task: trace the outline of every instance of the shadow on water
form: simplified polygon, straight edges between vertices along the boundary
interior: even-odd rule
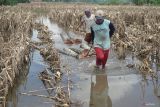
[[[66,65],[66,64],[70,67],[71,71],[71,79],[73,86],[71,93],[71,100],[75,103],[77,102],[77,105],[73,104],[73,107],[160,107],[160,101],[157,96],[158,92],[160,96],[160,89],[158,83],[154,82],[151,80],[144,80],[140,75],[136,74],[134,69],[127,68],[126,66],[130,60],[129,57],[126,62],[124,61],[119,61],[115,56],[113,51],[111,51],[107,64],[107,68],[106,73],[93,74],[94,69],[93,66],[95,63],[95,58],[93,57],[81,60],[77,60],[76,58],[62,54],[60,54],[61,65]],[[46,88],[45,87],[41,80],[38,78],[38,74],[45,69],[46,65],[38,50],[35,50],[31,52],[32,54],[31,63],[28,69],[27,74],[21,75],[16,80],[16,84],[10,91],[8,98],[7,107],[52,107],[53,102],[49,101],[46,99],[33,96],[26,96],[18,94],[24,92],[28,92],[32,90],[42,90]],[[60,34],[65,33],[57,24],[53,23],[52,24],[48,18],[40,18],[40,22],[48,26],[49,30],[53,32],[53,36],[52,37],[55,43],[53,44],[56,48],[61,49],[65,47],[74,47],[74,46],[68,46],[64,44],[61,38]],[[40,41],[37,38],[37,31],[33,29],[33,35],[32,39],[36,41]],[[48,92],[46,91],[40,91],[35,94],[39,94],[48,95]],[[77,35],[72,34],[75,36]],[[75,46],[76,47],[80,46]]]

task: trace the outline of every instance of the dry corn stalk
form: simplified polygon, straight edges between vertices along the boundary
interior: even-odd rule
[[[5,104],[5,98],[7,94],[8,90],[8,88],[14,85],[13,83],[15,78],[21,71],[23,67],[23,65],[29,61],[28,57],[29,53],[29,45],[28,41],[31,35],[32,25],[33,16],[30,12],[26,13],[22,11],[17,12],[13,11],[15,9],[13,8],[9,8],[4,7],[4,9],[1,13],[0,11],[0,25],[1,23],[0,32],[0,40],[1,38],[0,47],[0,89],[0,96],[3,96],[4,98],[3,100]]]
[[[22,12],[27,10],[32,12],[34,10],[46,10],[50,13],[48,15],[52,21],[53,20],[57,22],[61,25],[67,30],[71,30],[77,32],[75,28],[80,24],[81,17],[83,16],[83,12],[86,7],[87,6],[82,4],[78,5],[74,4],[70,5],[64,4],[56,4],[39,3],[35,4],[20,4],[14,7],[0,7],[0,26],[1,24],[0,31],[0,70],[1,74],[0,75],[0,90],[6,90],[1,92],[5,95],[8,87],[12,84],[13,79],[18,72],[19,71],[17,65],[22,62],[23,62],[24,56],[26,52],[24,51],[28,45],[28,41],[27,37],[28,37],[30,30],[32,13],[26,13]],[[147,70],[151,71],[148,62],[148,60],[144,62],[144,58],[148,58],[154,56],[158,59],[157,57],[160,56],[160,46],[159,44],[160,40],[159,36],[160,32],[160,7],[150,7],[144,6],[140,7],[134,6],[111,6],[87,5],[93,12],[98,9],[101,9],[105,11],[105,16],[113,22],[116,27],[116,34],[119,38],[113,36],[113,42],[116,50],[117,48],[117,53],[122,53],[118,56],[120,56],[127,51],[131,51],[137,55],[145,67],[141,68],[145,69],[147,64]],[[83,35],[84,33],[84,25],[77,30]],[[153,51],[145,47],[151,47],[155,50]],[[43,36],[46,32],[40,32]],[[142,55],[143,52],[146,55]]]
[[[145,47],[151,47],[155,49],[155,50],[159,50],[159,44],[158,44],[160,40],[158,36],[159,36],[160,30],[160,8],[158,7],[150,7],[144,6],[140,7],[132,6],[110,6],[88,5],[87,7],[91,9],[93,13],[98,9],[102,9],[105,13],[106,18],[110,19],[114,24],[116,28],[116,32],[115,35],[117,36],[113,36],[113,43],[118,54],[119,58],[120,58],[124,59],[127,54],[131,52],[134,53],[143,63],[143,59],[147,57],[151,57],[152,55],[152,50],[145,51]],[[50,9],[49,14],[48,13],[49,18],[60,25],[64,27],[64,29],[69,30],[76,32],[77,32],[76,29],[77,27],[80,23],[81,19],[84,14],[84,11],[86,7],[82,4],[83,5],[72,5],[60,4],[56,5],[52,4],[50,5],[44,4],[40,4],[38,5],[42,5],[44,9],[49,8],[46,10]],[[84,26],[81,26],[78,30],[83,36],[84,34]],[[25,8],[33,8],[34,4],[30,7],[25,6],[27,7]],[[142,50],[146,52],[143,56],[142,54]],[[159,51],[156,51],[156,54],[159,55]],[[39,6],[35,7],[36,8]],[[118,39],[117,37],[118,34]]]

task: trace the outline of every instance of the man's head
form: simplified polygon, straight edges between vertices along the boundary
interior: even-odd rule
[[[104,20],[104,12],[101,10],[97,10],[95,14],[96,24],[102,24]]]
[[[87,17],[89,18],[91,15],[91,11],[88,9],[87,8],[84,12]]]

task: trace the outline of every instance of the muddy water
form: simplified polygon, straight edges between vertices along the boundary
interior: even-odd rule
[[[93,57],[85,59],[79,60],[73,57],[61,54],[61,59],[62,65],[68,65],[71,69],[71,78],[73,86],[74,86],[71,92],[71,97],[75,107],[114,107],[160,107],[160,99],[156,96],[159,91],[155,88],[157,85],[151,79],[147,81],[143,81],[143,78],[139,75],[138,75],[136,70],[127,68],[126,65],[130,63],[134,63],[131,58],[128,57],[125,61],[119,61],[115,56],[114,52],[111,50],[109,59],[107,64],[107,68],[105,72],[94,72],[94,68],[93,66],[95,63],[95,58]],[[28,75],[21,78],[17,81],[21,81],[23,82],[18,82],[16,86],[12,89],[9,98],[7,107],[52,107],[52,103],[46,99],[32,96],[24,96],[17,93],[23,92],[27,92],[33,90],[37,90],[44,89],[42,82],[38,78],[38,73],[42,71],[46,66],[43,60],[38,51],[33,51],[32,55],[33,54],[30,67],[29,68]],[[63,49],[65,47],[78,47],[80,46],[68,46],[64,44],[60,36],[60,33],[66,33],[62,29],[58,27],[58,25],[50,22],[49,19],[43,18],[39,20],[50,28],[49,29],[54,33],[52,37],[55,42],[54,46],[59,49]],[[33,33],[33,40],[39,41],[36,37],[37,33],[35,30]],[[37,94],[49,95],[46,91],[42,91]],[[77,36],[70,32],[69,35]]]
[[[31,50],[31,60],[30,65],[28,71],[23,71],[28,73],[27,75],[23,75],[23,74],[19,76],[16,80],[16,84],[9,92],[8,100],[7,105],[7,107],[51,107],[52,104],[48,101],[48,99],[41,98],[32,96],[27,96],[19,94],[20,93],[26,93],[30,91],[37,90],[45,89],[44,85],[43,84],[38,77],[39,72],[43,71],[47,66],[43,60],[42,56],[40,55],[39,51],[35,50]],[[39,41],[39,39],[37,37],[38,32],[35,30],[33,30],[33,34],[32,39],[34,41]],[[36,93],[37,94],[42,94],[47,95],[49,94],[45,91],[41,91]]]

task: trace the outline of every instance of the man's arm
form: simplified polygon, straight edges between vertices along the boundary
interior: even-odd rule
[[[80,27],[85,23],[84,16],[82,16],[80,24],[79,24],[76,29],[77,31],[79,27]]]
[[[94,35],[95,37],[93,29],[91,26],[91,34],[92,40],[91,41],[93,45],[94,42]]]
[[[111,38],[115,31],[115,29],[114,25],[110,22],[109,26],[110,32],[109,31],[110,37]]]

